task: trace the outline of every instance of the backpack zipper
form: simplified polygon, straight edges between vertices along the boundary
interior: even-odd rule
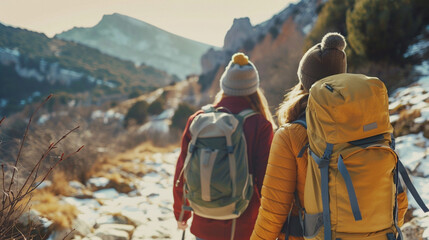
[[[325,88],[327,88],[330,92],[334,92],[334,88],[330,85],[325,83]]]

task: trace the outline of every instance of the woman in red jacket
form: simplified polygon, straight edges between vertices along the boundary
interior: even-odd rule
[[[272,116],[268,108],[267,102],[265,97],[259,89],[259,78],[258,73],[253,63],[249,61],[247,56],[242,53],[236,53],[232,58],[220,80],[221,91],[217,95],[213,104],[215,108],[222,107],[228,109],[232,114],[237,114],[246,109],[252,109],[260,114],[253,115],[247,118],[243,126],[243,131],[245,136],[247,147],[247,152],[250,169],[256,188],[248,206],[241,216],[236,220],[234,239],[249,239],[253,229],[258,213],[260,202],[259,198],[264,177],[271,143],[273,135],[273,128],[274,124]],[[183,168],[184,162],[187,155],[188,145],[191,139],[191,135],[189,129],[191,123],[196,116],[203,112],[199,110],[189,118],[182,137],[181,152],[176,167],[174,182],[179,182],[173,187],[174,203],[174,213],[178,224],[178,228],[184,230],[187,228],[187,221],[191,216],[191,212],[186,211],[183,217],[183,221],[179,221],[183,203],[183,178],[180,174]],[[194,214],[191,226],[191,232],[199,239],[209,240],[212,239],[231,239],[232,220],[216,220],[202,217]]]

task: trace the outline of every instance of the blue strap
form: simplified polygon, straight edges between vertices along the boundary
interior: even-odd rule
[[[297,120],[296,120],[292,123],[296,123],[301,125],[305,128],[307,129],[306,121],[304,120],[299,119]]]
[[[228,154],[229,153],[230,154],[234,153],[234,146],[226,146]]]
[[[308,143],[304,145],[300,151],[297,156],[299,158],[303,157],[303,155],[308,147],[309,147],[309,144]]]
[[[193,209],[189,206],[183,205],[182,208],[184,211],[193,211]]]
[[[429,211],[428,207],[426,206],[421,197],[417,191],[412,183],[404,166],[400,160],[398,158],[398,169],[403,179],[405,184],[415,200],[420,207],[425,213]]]
[[[189,148],[189,152],[192,153],[193,153],[195,149],[195,145],[193,144],[191,144]]]
[[[318,165],[319,169],[326,167],[330,166],[329,165],[329,159],[325,159],[318,157],[310,148],[309,150],[310,156],[315,160]]]
[[[329,164],[331,156],[333,149],[333,144],[328,143],[322,158],[320,158],[310,150],[310,154],[317,164],[321,172],[321,189],[323,209],[324,234],[324,240],[331,240],[331,227],[330,214],[329,191]]]
[[[392,233],[388,233],[386,234],[387,240],[397,240],[394,234]]]
[[[296,123],[303,126],[306,130],[307,129],[306,118],[305,111],[304,113],[300,115],[298,119],[292,122],[292,123]]]
[[[343,178],[345,182],[349,197],[350,204],[351,206],[355,221],[359,221],[363,219],[362,218],[361,214],[356,195],[352,181],[352,180],[348,171],[344,163],[342,155],[340,155],[338,161],[338,169],[343,177]]]
[[[396,144],[395,138],[392,132],[391,137],[391,142],[390,147],[394,150],[395,150]]]

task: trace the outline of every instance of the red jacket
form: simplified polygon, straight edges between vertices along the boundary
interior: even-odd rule
[[[254,177],[254,182],[258,190],[253,196],[248,207],[244,212],[236,221],[235,239],[249,239],[251,235],[257,217],[260,204],[259,198],[267,165],[270,147],[273,136],[273,131],[271,123],[265,119],[262,115],[258,114],[248,118],[243,125],[247,146],[249,165]],[[217,220],[204,218],[194,214],[191,226],[191,233],[198,237],[206,240],[215,239],[230,239],[232,224],[232,220]],[[188,145],[191,139],[191,135],[189,131],[190,122],[199,114],[203,111],[198,111],[189,118],[182,137],[181,152],[177,162],[174,180],[176,182],[183,167],[187,153]],[[222,99],[216,107],[225,107],[235,114],[252,107],[244,97],[229,96]],[[177,221],[179,218],[183,202],[183,175],[178,186],[173,187],[174,202],[173,206],[176,219]],[[186,210],[183,221],[187,221],[191,217],[191,213]]]

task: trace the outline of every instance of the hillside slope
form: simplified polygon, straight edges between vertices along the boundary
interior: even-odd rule
[[[151,90],[179,80],[165,72],[146,65],[137,66],[132,62],[119,59],[102,53],[98,50],[79,44],[58,39],[47,38],[44,34],[11,27],[0,24],[0,83],[2,87],[0,91],[0,105],[4,114],[18,110],[26,103],[32,102],[33,98],[52,92],[64,91],[72,94],[90,91],[93,98],[85,99],[90,101],[113,95],[124,96],[137,89],[144,91]]]

